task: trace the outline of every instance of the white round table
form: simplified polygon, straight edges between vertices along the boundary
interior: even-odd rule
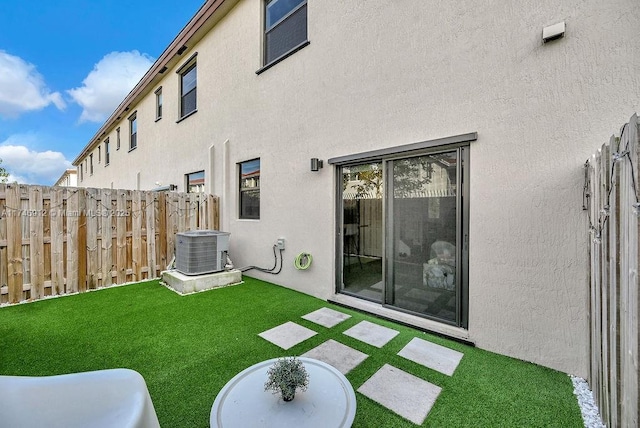
[[[320,428],[337,427],[351,428],[356,412],[356,398],[353,388],[345,376],[332,366],[321,361],[304,357],[297,357],[302,361],[309,376],[309,385],[306,391],[297,390],[294,400],[286,402],[281,399],[279,393],[274,395],[271,391],[264,391],[264,385],[267,380],[267,371],[278,359],[272,359],[258,363],[244,370],[231,379],[220,391],[213,404],[210,416],[210,426],[222,428],[279,427],[315,427]]]

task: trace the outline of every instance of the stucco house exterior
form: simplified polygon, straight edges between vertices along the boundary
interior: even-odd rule
[[[231,233],[230,254],[236,266],[272,266],[272,247],[278,238],[285,238],[284,265],[278,276],[251,270],[250,275],[322,298],[376,313],[472,343],[476,346],[585,377],[588,371],[588,226],[582,207],[583,163],[619,124],[640,108],[640,11],[635,0],[550,0],[437,2],[405,0],[399,2],[287,0],[208,0],[178,35],[72,163],[78,168],[78,186],[143,189],[175,185],[178,191],[203,191],[220,196],[221,229]],[[293,261],[302,251],[314,256],[307,270],[296,270]]]

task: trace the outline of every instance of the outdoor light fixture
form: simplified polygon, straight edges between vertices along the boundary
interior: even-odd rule
[[[310,161],[311,167],[311,171],[317,171],[322,168],[323,168],[323,161],[317,158],[311,158],[311,163]]]
[[[563,20],[562,22],[549,26],[543,28],[543,32],[542,37],[544,43],[564,37],[565,31],[565,23]]]

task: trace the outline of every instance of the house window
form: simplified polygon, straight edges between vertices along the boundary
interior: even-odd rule
[[[79,170],[80,180],[82,182],[84,178],[83,174],[84,170],[82,162],[79,166]]]
[[[265,65],[282,58],[294,52],[301,47],[307,42],[307,0],[266,0],[265,25],[264,24],[265,31]]]
[[[188,193],[200,193],[204,192],[205,176],[205,171],[193,172],[195,173],[186,174],[186,188]]]
[[[110,161],[110,149],[109,144],[110,146],[109,139],[110,138],[107,138],[104,143],[105,151],[105,166],[109,165]]]
[[[137,146],[137,115],[135,112],[133,115],[129,117],[130,126],[130,130],[129,149],[130,151],[135,149]]]
[[[239,217],[242,219],[260,219],[260,159],[253,159],[239,164],[239,187],[240,212]]]
[[[162,91],[162,87],[161,87],[155,92],[156,98],[156,121],[161,119],[162,117],[162,108],[163,104]]]
[[[119,126],[116,130],[117,139],[116,150],[119,150],[120,148],[120,128]]]
[[[91,153],[89,159],[89,166],[90,175],[93,175],[94,170],[93,167],[93,153]]]
[[[101,147],[102,146],[98,145],[98,164],[101,163]]]
[[[181,97],[180,114],[181,118],[186,116],[196,111],[197,105],[196,101],[197,83],[197,66],[195,62],[186,68],[185,71],[180,73],[181,87]]]

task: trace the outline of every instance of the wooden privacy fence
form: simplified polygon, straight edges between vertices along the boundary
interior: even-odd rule
[[[0,303],[12,303],[54,295],[81,292],[97,288],[154,278],[167,267],[173,257],[175,233],[196,229],[219,229],[219,202],[217,197],[200,193],[183,193],[82,188],[51,187],[11,184],[0,184]]]
[[[638,310],[640,305],[638,289],[639,245],[639,214],[638,191],[640,183],[640,147],[638,118],[635,114],[623,127],[619,138],[614,136],[585,164],[585,209],[589,211],[590,227],[590,352],[591,360],[589,381],[605,424],[610,427],[637,427],[640,420],[639,410],[639,327]]]

